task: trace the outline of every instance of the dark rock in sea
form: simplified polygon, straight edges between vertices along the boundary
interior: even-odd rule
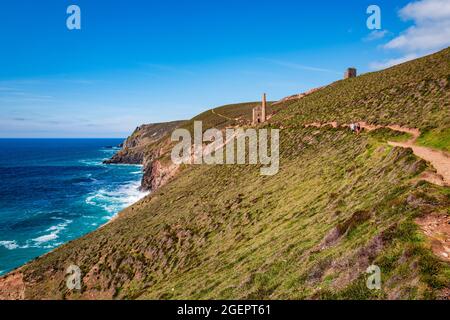
[[[141,149],[141,151],[130,149],[123,149],[118,152],[110,159],[103,161],[104,164],[142,164],[143,160],[143,153]]]
[[[163,142],[169,138],[172,131],[181,125],[185,121],[175,121],[175,122],[148,124],[137,127],[135,131],[120,145],[121,149],[110,159],[102,162],[106,164],[141,164],[145,167],[141,185],[141,190],[154,190],[167,182],[174,174],[176,168],[170,165],[163,165],[158,159],[163,152],[167,152],[167,150],[163,151]]]

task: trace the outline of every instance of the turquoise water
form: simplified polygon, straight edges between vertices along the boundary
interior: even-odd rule
[[[137,201],[146,194],[139,190],[142,171],[140,166],[130,165],[103,165],[102,161],[110,157],[118,150],[117,146],[123,139],[0,139],[0,274],[10,271],[66,242],[74,239],[94,230],[111,219],[121,210]]]

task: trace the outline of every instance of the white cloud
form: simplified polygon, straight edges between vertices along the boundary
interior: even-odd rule
[[[375,30],[370,33],[364,38],[363,37],[363,41],[371,41],[378,40],[383,38],[389,33],[388,30]]]
[[[437,23],[429,23],[411,27],[408,29],[401,35],[388,42],[384,47],[387,49],[397,49],[409,52],[415,52],[419,51],[426,52],[430,52],[444,48],[450,45],[450,20]]]
[[[410,3],[400,10],[400,15],[403,19],[408,20],[413,20],[417,22],[421,22],[425,21],[434,20],[440,21],[448,19],[450,16],[450,1],[446,0],[422,0]]]
[[[398,58],[389,59],[384,61],[379,61],[373,62],[369,64],[370,69],[375,70],[379,70],[391,67],[395,65],[399,64],[418,58],[418,55],[414,54],[409,54],[402,57]]]
[[[284,67],[292,69],[304,70],[308,71],[319,72],[333,73],[340,74],[340,73],[334,70],[303,65],[287,61],[272,59],[261,59],[261,60],[275,64]]]
[[[405,20],[410,20],[414,21],[415,25],[409,28],[400,35],[383,46],[387,49],[395,49],[411,53],[419,53],[426,54],[446,47],[450,45],[450,0],[422,0],[410,3],[400,10],[399,15]]]
[[[395,50],[403,53],[403,56],[382,61],[377,61],[370,63],[369,67],[373,70],[377,70],[385,68],[411,60],[427,54],[429,54],[450,46],[450,0],[418,0],[408,4],[399,11],[399,16],[406,21],[413,21],[414,25],[405,30],[399,35],[382,46],[385,50]]]

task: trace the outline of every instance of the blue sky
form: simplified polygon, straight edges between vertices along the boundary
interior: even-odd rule
[[[274,100],[340,79],[346,67],[355,66],[361,72],[373,71],[444,48],[450,44],[448,0],[345,1],[229,0],[202,1],[104,0],[3,0],[0,5],[0,137],[125,137],[139,124],[190,118],[203,110],[228,103],[257,100],[266,91],[269,99]],[[374,3],[381,8],[382,29],[375,32],[368,30],[366,8]],[[66,8],[73,3],[81,8],[81,30],[68,30],[66,26]]]

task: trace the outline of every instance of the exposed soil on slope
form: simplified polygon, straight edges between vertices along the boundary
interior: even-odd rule
[[[438,256],[445,261],[450,262],[450,217],[445,215],[439,215],[431,214],[426,216],[419,218],[415,220],[416,222],[424,233],[430,239],[432,251]]]
[[[442,185],[450,186],[450,155],[449,155],[442,151],[435,150],[431,148],[415,145],[416,141],[420,134],[420,130],[413,128],[408,128],[397,125],[390,125],[384,127],[396,131],[410,134],[412,138],[403,142],[394,142],[390,141],[388,142],[391,146],[407,148],[411,148],[415,155],[431,163],[436,170],[439,176],[437,177],[428,173],[424,178],[432,178],[427,181],[443,186]],[[375,126],[362,122],[361,127],[370,131],[371,130],[382,128],[384,126]]]
[[[398,125],[388,125],[386,126],[369,124],[365,122],[358,122],[364,130],[371,131],[383,128],[387,128],[395,131],[409,134],[412,136],[409,140],[402,142],[398,142],[388,141],[388,144],[395,147],[411,148],[415,155],[431,163],[436,170],[437,174],[431,172],[427,172],[422,175],[421,178],[431,183],[443,186],[450,186],[450,155],[443,151],[435,150],[431,148],[415,145],[416,141],[420,134],[420,130],[413,128],[409,128]],[[315,122],[304,125],[307,127],[315,127],[319,128],[327,126],[331,126],[334,128],[340,127],[337,122],[333,122],[321,123]],[[348,123],[340,126],[343,127],[349,127]]]
[[[425,147],[415,145],[416,141],[420,135],[420,130],[413,128],[409,128],[398,125],[389,125],[385,126],[377,125],[372,125],[365,122],[359,122],[361,128],[366,130],[371,131],[383,128],[387,128],[399,132],[410,134],[411,138],[403,142],[398,142],[388,141],[388,144],[395,147],[410,148],[416,156],[430,162],[437,172],[437,173],[426,171],[419,177],[421,179],[440,186],[450,186],[450,156],[444,152]],[[416,219],[416,223],[420,226],[425,235],[429,238],[432,250],[437,256],[446,261],[450,262],[450,217],[445,215],[439,215],[431,214],[421,218]],[[337,122],[319,123],[316,122],[305,125],[305,127],[316,127],[320,128],[326,126],[331,126],[336,129],[339,126]],[[350,125],[343,125],[340,127],[347,127]]]
[[[0,300],[21,300],[25,298],[25,286],[23,280],[23,275],[19,271],[14,273],[10,274],[3,278],[0,282]]]

